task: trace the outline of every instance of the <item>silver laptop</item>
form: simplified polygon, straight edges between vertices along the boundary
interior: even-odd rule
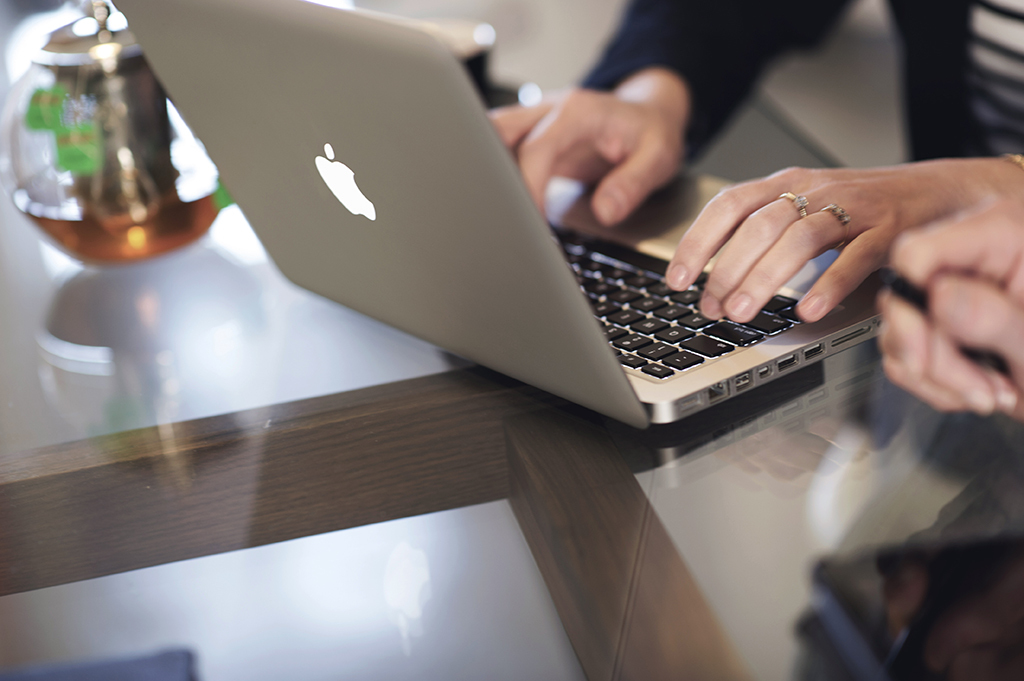
[[[736,348],[703,327],[690,329],[637,306],[653,294],[640,277],[657,280],[665,264],[605,255],[589,241],[561,247],[524,187],[516,165],[490,125],[480,99],[459,62],[435,38],[412,27],[365,12],[341,10],[297,0],[119,0],[131,26],[179,111],[206,146],[222,177],[280,270],[297,284],[488,367],[637,427],[674,421],[875,335],[874,292],[865,286],[820,323],[794,326]],[[730,346],[716,358],[679,344],[676,358],[697,357],[701,362],[644,359],[643,348],[663,341],[635,325],[594,316],[612,291],[595,280],[617,289],[639,292],[642,298],[615,304],[614,313],[628,309],[689,333],[692,347],[708,349],[712,341]],[[643,337],[631,347],[616,329]],[[681,304],[664,295],[663,306]],[[796,299],[802,290],[781,292]]]

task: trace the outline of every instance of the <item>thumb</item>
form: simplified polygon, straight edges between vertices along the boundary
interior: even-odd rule
[[[606,175],[596,188],[592,201],[593,212],[600,222],[608,227],[622,221],[640,205],[654,191],[668,182],[677,173],[680,153],[674,151],[660,139],[650,136],[643,136],[636,150]]]
[[[516,105],[494,109],[488,112],[489,117],[506,147],[513,150],[526,136],[551,110],[553,106],[553,102],[543,102],[535,106],[527,107]]]

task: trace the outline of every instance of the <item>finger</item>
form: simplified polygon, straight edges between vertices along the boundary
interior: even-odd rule
[[[928,337],[930,332],[926,318],[912,306],[887,291],[882,291],[878,297],[879,307],[884,322],[879,335],[879,346],[885,356],[901,367],[900,377],[912,382],[923,378],[926,367],[929,363],[928,353],[930,348]]]
[[[883,291],[879,298],[879,305],[884,321],[878,343],[883,353],[883,369],[893,383],[942,411],[960,411],[968,407],[962,396],[934,383],[925,371],[931,364],[931,354],[933,350],[931,339],[932,331],[925,317],[915,308],[887,291]]]
[[[883,369],[888,378],[896,385],[939,411],[948,412],[962,411],[966,409],[966,405],[960,396],[950,393],[926,380],[918,378],[911,378],[906,371],[905,367],[889,356],[884,356],[882,362]]]
[[[515,149],[523,139],[550,111],[553,107],[553,102],[543,102],[535,106],[527,107],[517,105],[498,108],[488,112],[491,121],[506,147],[510,149]]]
[[[801,187],[808,186],[815,171],[796,168],[779,172],[767,178],[738,185],[724,190],[708,203],[683,237],[674,255],[667,272],[667,282],[672,288],[683,290],[692,284],[714,254],[722,247],[738,226],[754,212],[777,200],[781,193],[788,191],[798,191]]]
[[[967,408],[979,414],[987,416],[996,409],[996,397],[994,387],[983,369],[966,357],[949,337],[937,330],[933,330],[930,336],[929,365],[926,369],[925,379],[960,397],[962,404],[961,408]]]
[[[606,226],[618,223],[637,208],[652,192],[667,183],[677,172],[681,151],[678,142],[673,143],[652,131],[641,136],[637,148],[607,174],[595,190],[592,206],[596,216]]]
[[[885,261],[888,248],[888,240],[884,234],[869,231],[860,235],[845,246],[838,257],[819,278],[796,307],[798,315],[806,322],[815,322],[823,317],[859,286],[870,273],[878,269]]]
[[[929,288],[929,308],[937,326],[956,340],[968,347],[998,352],[1008,361],[1015,375],[1020,375],[1024,368],[1024,345],[1019,340],[1024,337],[1024,310],[1012,301],[1002,290],[992,283],[975,278],[956,275],[941,275]]]
[[[787,199],[777,199],[755,211],[740,224],[723,248],[709,276],[700,304],[701,313],[710,318],[720,318],[724,313],[722,303],[740,284],[759,260],[777,241],[799,216]]]
[[[1021,380],[1024,375],[1024,351],[1019,340],[1024,335],[1024,309],[1013,301],[1006,293],[991,282],[957,275],[940,275],[929,288],[929,305],[935,325],[961,346],[996,352],[1009,363],[1013,382],[1003,380],[996,382],[997,398],[1002,409],[1012,413],[1018,401]]]
[[[1020,224],[1021,204],[1017,201],[1001,201],[986,205],[971,213],[938,223],[928,229],[918,230],[903,235],[893,244],[892,265],[916,285],[923,286],[939,271],[954,270],[973,272],[1002,282],[1011,276],[1024,255],[1024,238]]]
[[[560,156],[582,140],[595,138],[592,132],[593,116],[575,114],[574,107],[562,105],[552,108],[542,120],[531,130],[520,144],[518,151],[518,157],[521,173],[535,203],[543,213],[545,193],[548,183],[553,175],[553,169]]]
[[[818,212],[790,224],[776,241],[752,267],[739,284],[725,299],[724,309],[729,318],[739,322],[749,322],[784,283],[793,277],[810,260],[816,257],[844,238],[847,229],[830,214]],[[741,233],[737,233],[716,265],[715,272],[721,267],[732,244],[740,239]]]
[[[887,370],[892,372],[890,378],[904,388],[944,411],[969,409],[984,415],[990,414],[997,405],[998,388],[994,373],[980,368],[964,356],[955,342],[934,327],[911,305],[886,291],[878,298],[885,323],[880,339],[880,346],[889,361]]]

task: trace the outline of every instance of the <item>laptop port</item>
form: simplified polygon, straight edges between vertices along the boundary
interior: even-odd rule
[[[708,390],[708,394],[709,402],[712,403],[716,402],[728,396],[728,385],[724,382],[720,382],[712,385]]]
[[[822,354],[824,351],[823,345],[819,343],[809,348],[804,351],[804,359],[808,360]]]
[[[772,366],[764,366],[758,369],[758,375],[761,380],[767,379],[771,375],[772,371]]]
[[[777,361],[777,365],[780,372],[792,367],[797,364],[798,359],[795,354],[783,358]]]
[[[831,347],[837,347],[870,332],[872,327],[868,326],[869,327],[863,327],[831,341]]]
[[[738,392],[747,389],[751,384],[751,376],[750,372],[746,372],[739,375],[735,378],[735,390]]]

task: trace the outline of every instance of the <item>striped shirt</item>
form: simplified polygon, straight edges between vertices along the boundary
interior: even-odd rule
[[[978,148],[970,151],[977,155],[991,155],[1024,152],[1024,0],[973,0],[970,16],[970,40],[968,46],[968,82],[970,105],[976,127],[975,142]]]

